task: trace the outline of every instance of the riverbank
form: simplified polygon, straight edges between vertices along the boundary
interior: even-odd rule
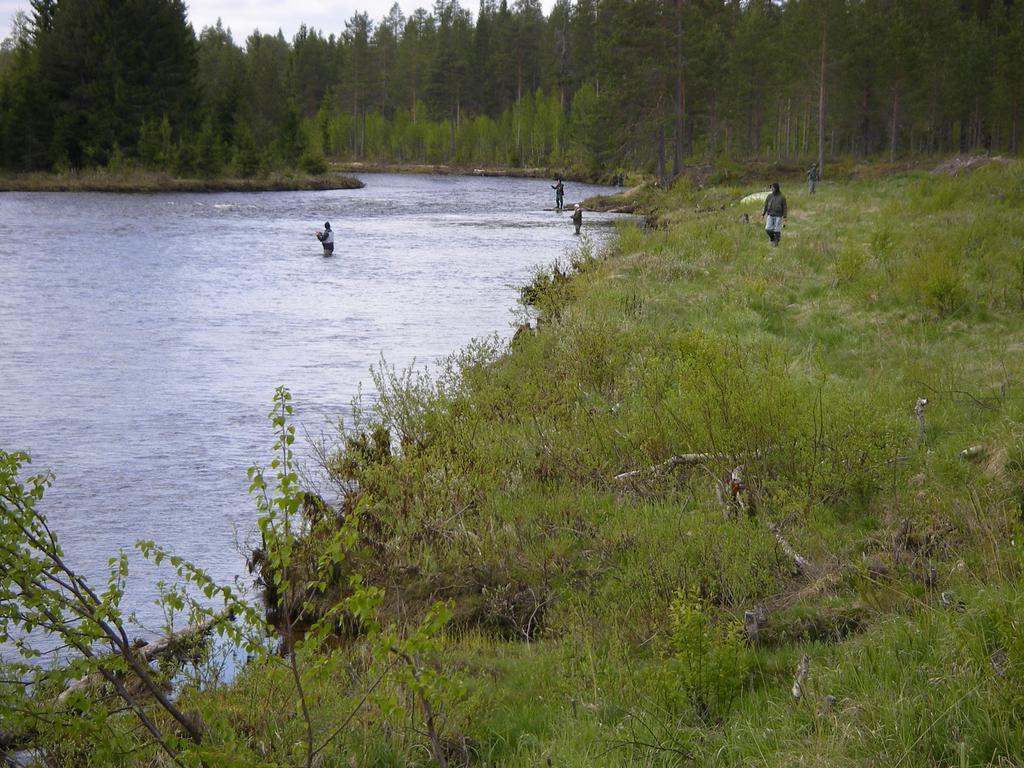
[[[297,714],[294,668],[269,663],[247,667],[233,685],[183,691],[177,701],[209,723],[202,749],[228,751],[241,764],[302,762],[304,738],[319,745],[317,760],[352,765],[622,766],[967,765],[1012,764],[1024,750],[1024,653],[1019,628],[1024,609],[1021,509],[1024,483],[1024,343],[1020,329],[1024,310],[1024,165],[1014,161],[948,175],[916,172],[789,191],[789,220],[777,249],[757,224],[759,184],[680,185],[650,197],[658,229],[624,224],[613,247],[596,254],[587,242],[535,276],[521,292],[535,319],[508,345],[486,340],[469,346],[435,377],[383,370],[377,391],[323,462],[343,500],[334,515],[313,504],[302,519],[311,532],[294,549],[310,567],[305,620],[346,598],[345,649],[305,660],[321,672],[300,679],[313,716]],[[374,621],[412,637],[411,673],[374,654],[376,629],[357,639],[351,616],[371,604]],[[451,620],[423,634],[419,621],[435,601],[448,601]],[[321,581],[311,564],[326,562],[332,575]],[[339,531],[352,543],[338,559]]]
[[[343,173],[388,173],[411,174],[430,174],[450,176],[475,176],[509,178],[555,179],[560,176],[567,181],[600,184],[612,184],[612,174],[591,174],[580,172],[569,172],[555,168],[527,168],[500,166],[467,166],[443,164],[350,162],[332,162],[328,164],[332,170]]]
[[[174,177],[167,174],[138,171],[119,173],[100,170],[61,174],[34,173],[30,174],[0,175],[0,192],[12,191],[27,192],[108,192],[131,193],[188,192],[196,193],[217,192],[321,191],[325,190],[362,188],[364,184],[354,177],[338,174],[316,176],[279,174],[255,178],[242,178],[226,177],[207,179]]]
[[[344,508],[359,508],[367,555],[356,568],[385,591],[383,615],[411,617],[436,598],[451,599],[453,619],[431,667],[465,685],[464,695],[439,695],[448,743],[481,764],[500,766],[757,765],[980,765],[1021,753],[1022,652],[1015,628],[1022,613],[1019,489],[1024,479],[1024,403],[1015,371],[1024,370],[1020,338],[1024,269],[1015,245],[1024,235],[1020,162],[955,175],[915,172],[830,183],[813,196],[791,185],[789,223],[777,249],[756,223],[761,201],[739,203],[761,184],[681,185],[650,197],[659,229],[625,226],[616,245],[599,258],[585,248],[535,278],[523,293],[540,319],[507,350],[478,348],[436,383],[395,378],[336,460],[340,477],[355,484]],[[356,764],[410,759],[414,745],[369,726],[347,746]],[[269,688],[250,679],[239,695],[251,701]],[[380,443],[375,427],[393,435],[400,452]]]

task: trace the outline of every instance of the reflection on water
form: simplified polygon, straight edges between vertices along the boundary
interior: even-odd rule
[[[435,361],[480,336],[509,333],[516,292],[533,267],[562,257],[576,244],[569,212],[552,212],[553,193],[547,180],[365,175],[365,189],[324,192],[145,195],[0,193],[0,399],[6,404],[0,422],[0,447],[31,451],[35,470],[52,469],[58,476],[43,505],[72,562],[94,577],[115,552],[144,537],[173,547],[224,581],[240,573],[243,559],[235,539],[250,531],[256,512],[246,493],[246,467],[266,460],[272,437],[265,417],[275,385],[286,384],[295,397],[299,427],[317,435],[346,414],[351,399],[381,355],[396,366]],[[160,622],[152,602],[159,573],[133,556],[133,584],[128,600],[151,629]],[[328,219],[337,233],[335,257],[325,259],[313,234]],[[611,217],[586,213],[584,228],[598,242],[608,234]],[[567,201],[607,191],[604,187],[568,184]]]

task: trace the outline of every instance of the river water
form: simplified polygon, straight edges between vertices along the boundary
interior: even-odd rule
[[[577,244],[568,213],[553,212],[553,192],[546,180],[365,174],[364,189],[324,192],[190,194],[0,193],[0,448],[31,452],[34,471],[52,470],[57,476],[42,505],[72,564],[96,579],[110,556],[144,538],[172,547],[225,582],[245,571],[240,545],[254,526],[255,507],[247,492],[246,467],[267,462],[273,438],[266,416],[275,386],[287,385],[295,397],[298,433],[324,434],[345,415],[361,383],[368,390],[370,367],[383,358],[397,367],[435,363],[476,337],[511,334],[517,289],[537,266],[565,257]],[[172,576],[133,557],[128,603],[146,630],[157,630],[156,580]],[[610,235],[613,216],[587,213],[583,231],[599,244]],[[329,219],[336,234],[335,256],[325,259],[314,234]],[[566,201],[606,192],[609,188],[569,183]]]

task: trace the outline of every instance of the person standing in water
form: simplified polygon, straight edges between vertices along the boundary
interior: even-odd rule
[[[564,185],[560,176],[556,180],[556,184],[550,186],[555,190],[556,204],[556,211],[563,211],[564,191]]]
[[[317,238],[322,244],[325,257],[326,256],[332,255],[334,250],[334,234],[329,222],[324,222],[324,231],[316,233]]]
[[[576,203],[572,217],[572,221],[575,227],[575,234],[579,236],[582,222],[582,210],[580,204]]]
[[[783,227],[788,215],[788,209],[786,200],[780,189],[780,185],[776,182],[771,185],[772,192],[766,197],[762,211],[762,217],[765,221],[765,230],[771,242],[773,247],[777,247],[780,241]]]

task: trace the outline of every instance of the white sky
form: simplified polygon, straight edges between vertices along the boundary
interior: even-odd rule
[[[203,27],[215,24],[219,16],[225,26],[231,29],[235,42],[241,45],[254,28],[274,35],[280,28],[289,41],[302,23],[320,30],[326,35],[332,33],[339,34],[344,30],[345,22],[358,12],[367,12],[375,23],[387,14],[395,0],[328,0],[320,2],[313,0],[196,0],[186,0],[190,20],[198,36]],[[0,40],[8,37],[15,13],[20,9],[30,15],[31,7],[28,0],[0,0]],[[420,6],[432,10],[433,0],[398,0],[403,12],[407,15]],[[478,0],[462,0],[461,4],[475,14],[479,6]],[[555,0],[541,0],[545,13],[549,13]]]

